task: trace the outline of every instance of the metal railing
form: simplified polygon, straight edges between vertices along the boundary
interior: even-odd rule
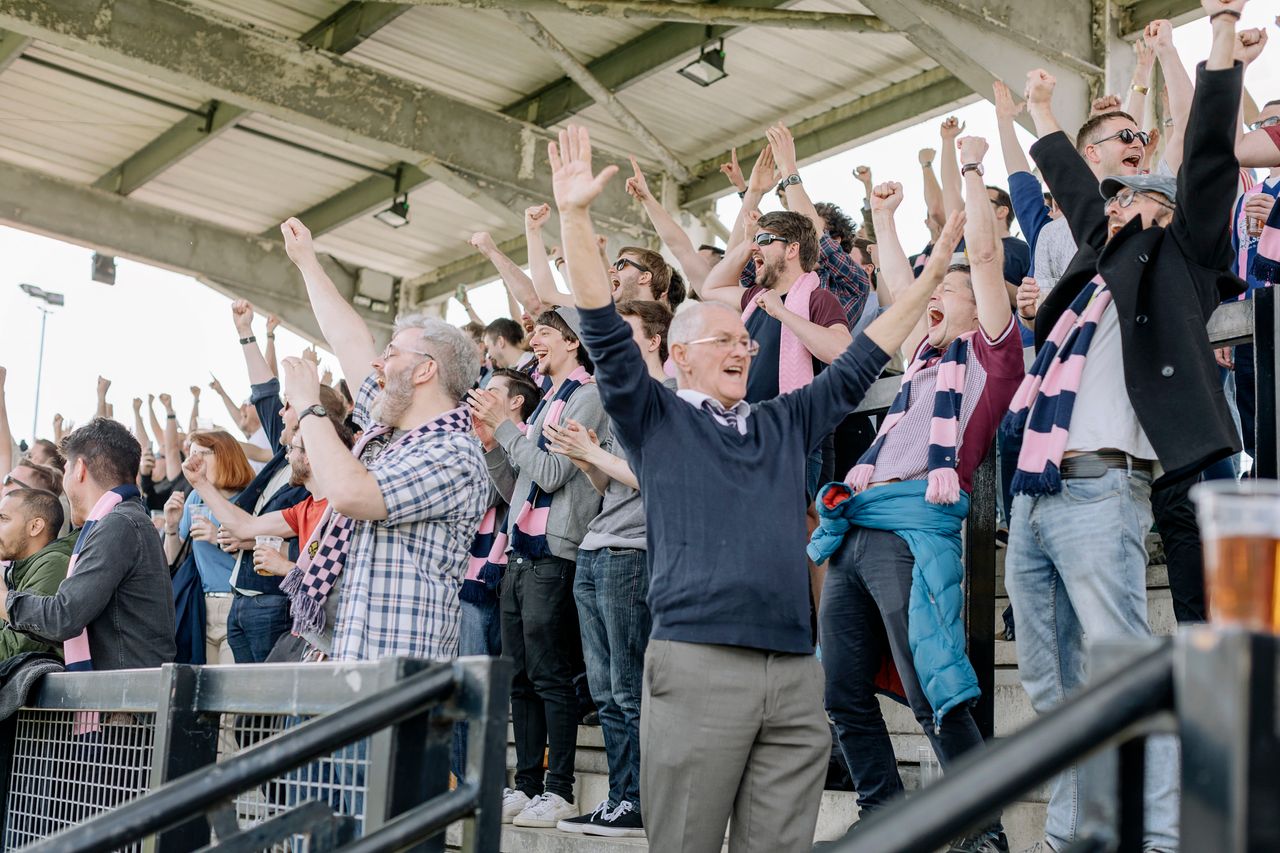
[[[966,650],[977,675],[981,695],[970,711],[981,734],[989,741],[994,735],[995,706],[996,572],[996,530],[997,498],[1000,488],[994,446],[974,473],[964,537]],[[1280,325],[1280,304],[1273,287],[1255,290],[1250,300],[1225,304],[1216,309],[1206,329],[1211,346],[1218,347],[1254,342],[1256,353],[1256,455],[1254,469],[1259,477],[1280,478],[1280,426],[1277,422],[1277,389],[1280,385],[1280,351],[1275,344]],[[884,376],[871,385],[856,412],[871,415],[882,415],[891,404],[900,387],[901,375]],[[1028,348],[1026,360],[1029,365],[1034,353]]]
[[[1280,821],[1275,821],[1275,804],[1280,801],[1280,775],[1274,771],[1280,755],[1280,637],[1228,632],[1200,626],[1180,632],[1176,638],[1104,647],[1110,663],[1108,676],[1014,734],[961,759],[940,781],[868,818],[863,826],[832,850],[841,853],[931,853],[961,835],[985,826],[994,815],[1058,773],[1092,755],[1116,784],[1110,807],[1083,816],[1079,825],[1089,828],[1068,852],[1109,851],[1140,853],[1143,849],[1144,746],[1147,736],[1173,732],[1181,747],[1181,850],[1249,853],[1280,850]]]
[[[0,727],[0,797],[5,848],[83,853],[124,849],[169,853],[213,847],[235,851],[274,849],[314,853],[353,848],[372,853],[396,849],[444,850],[443,829],[463,818],[463,851],[498,850],[502,785],[505,779],[506,729],[510,664],[498,658],[465,658],[448,664],[396,658],[376,662],[195,667],[171,664],[156,670],[46,675],[25,707]],[[465,782],[450,792],[450,746],[455,722],[470,723]]]

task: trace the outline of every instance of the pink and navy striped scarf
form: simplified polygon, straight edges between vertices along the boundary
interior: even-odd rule
[[[1079,391],[1087,354],[1102,314],[1111,303],[1112,297],[1100,275],[1086,285],[1057,321],[1016,393],[1001,427],[1007,437],[1025,431],[1012,486],[1013,493],[1034,496],[1057,494],[1061,489],[1060,465],[1065,451],[1074,404]]]
[[[784,394],[809,385],[814,380],[813,356],[795,334],[783,323],[780,333],[778,375],[779,392]],[[788,291],[786,309],[807,320],[810,320],[810,297],[819,286],[820,280],[816,272],[808,272],[801,275]],[[740,318],[745,325],[748,319],[758,308],[755,299],[750,299]]]
[[[355,520],[334,511],[330,502],[314,528],[297,561],[280,585],[281,592],[289,596],[293,623],[292,633],[299,636],[305,631],[318,633],[324,630],[324,607],[345,566],[355,525]],[[439,417],[408,432],[382,450],[383,455],[392,448],[431,432],[470,432],[472,428],[470,413],[464,406],[449,411]],[[378,424],[365,431],[352,451],[358,459],[371,441],[389,434],[393,428]]]
[[[506,553],[508,538],[505,529],[508,506],[500,503],[489,508],[483,516],[469,551],[468,566],[459,595],[462,600],[478,604],[492,601],[496,595],[503,571],[507,563]]]
[[[876,461],[888,434],[905,416],[910,403],[913,381],[917,374],[940,354],[942,359],[937,370],[929,437],[926,501],[935,504],[953,504],[960,500],[960,485],[956,466],[958,457],[959,423],[972,340],[976,331],[958,336],[943,353],[925,342],[903,375],[900,390],[883,419],[875,440],[844,479],[856,493],[868,488],[875,469]]]
[[[527,558],[534,559],[552,556],[546,538],[546,529],[553,496],[543,491],[535,481],[531,486],[529,494],[517,513],[510,527],[511,548],[516,553]],[[550,398],[544,397],[529,419],[529,424],[537,424],[543,406],[548,407],[545,422],[558,426],[569,399],[578,388],[593,381],[591,375],[579,365]],[[537,437],[537,447],[546,452],[546,437],[541,431]]]
[[[84,547],[97,523],[126,501],[140,498],[139,489],[131,484],[115,488],[105,493],[91,509],[79,534],[68,565],[67,576],[74,574],[79,555]],[[67,671],[89,671],[93,669],[87,627],[77,635],[64,642],[64,662]]]
[[[1255,279],[1274,284],[1280,282],[1280,202],[1273,206],[1258,242],[1251,272]],[[1246,271],[1241,271],[1242,277]]]

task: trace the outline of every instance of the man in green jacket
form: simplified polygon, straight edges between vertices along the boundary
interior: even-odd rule
[[[64,515],[59,499],[53,493],[37,489],[19,488],[0,498],[0,561],[14,561],[4,570],[5,584],[10,590],[29,592],[43,596],[54,596],[66,576],[77,533],[61,538],[56,538],[63,525]],[[25,652],[50,651],[62,657],[61,645],[52,646],[31,636],[14,631],[7,622],[0,626],[0,661]]]

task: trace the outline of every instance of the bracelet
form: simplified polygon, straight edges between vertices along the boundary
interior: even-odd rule
[[[171,419],[176,420],[176,414],[172,413],[168,413],[166,416],[167,419]]]
[[[256,342],[256,336],[252,335],[238,339],[241,345],[246,345],[251,344]]]
[[[266,337],[270,340],[274,340],[276,336],[274,332],[270,333],[267,333]]]
[[[743,191],[738,191],[737,194],[740,199],[744,199],[746,194],[746,190],[741,190]]]
[[[1136,84],[1131,85],[1131,90],[1136,93],[1143,95],[1148,95],[1150,90],[1148,86]]]
[[[931,169],[934,162],[930,161],[929,162],[920,164],[922,168]]]
[[[179,531],[176,529],[170,530],[167,526],[164,530],[166,535],[175,536],[179,536]]]
[[[1227,9],[1223,9],[1209,16],[1209,19],[1211,23],[1216,19],[1224,15],[1231,16],[1234,20],[1239,21],[1241,17],[1241,13],[1235,10]]]

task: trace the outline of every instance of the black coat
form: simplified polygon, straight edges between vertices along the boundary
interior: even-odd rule
[[[1206,331],[1207,322],[1222,300],[1242,293],[1246,285],[1231,272],[1230,223],[1240,169],[1233,149],[1244,68],[1238,63],[1232,70],[1207,71],[1201,63],[1185,140],[1183,165],[1178,175],[1177,205],[1170,225],[1145,228],[1136,217],[1108,242],[1105,206],[1099,192],[1099,181],[1063,132],[1041,138],[1030,150],[1071,228],[1079,250],[1036,316],[1036,347],[1042,345],[1058,319],[1090,280],[1100,272],[1112,293],[1119,320],[1126,384],[1131,404],[1165,471],[1156,486],[1165,487],[1241,450]]]

